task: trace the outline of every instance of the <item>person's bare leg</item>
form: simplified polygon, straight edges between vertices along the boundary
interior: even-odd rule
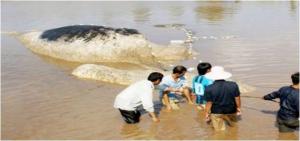
[[[195,95],[191,93],[191,99],[194,103],[196,100],[196,95]]]
[[[167,110],[171,110],[172,109],[169,101],[168,92],[164,92],[163,95],[163,99],[162,99],[164,104],[166,105],[167,109]]]
[[[194,104],[191,97],[192,97],[191,92],[192,91],[188,88],[183,88],[183,93],[186,98],[187,99],[189,104]]]
[[[200,110],[200,111],[205,109],[205,107],[200,104],[198,106],[197,104],[197,109]]]

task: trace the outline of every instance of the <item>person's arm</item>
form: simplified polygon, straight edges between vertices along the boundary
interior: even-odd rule
[[[299,97],[298,97],[293,100],[295,100],[296,108],[296,109],[299,114]]]
[[[179,90],[177,89],[176,89],[170,86],[171,85],[166,82],[160,84],[160,88],[163,92],[167,93],[166,92],[170,93],[168,92],[176,92]]]
[[[181,87],[177,89],[177,92],[181,93],[182,95],[186,89],[189,90],[191,89],[188,85],[187,81],[185,77],[179,78],[182,80],[179,80],[183,82],[182,83]],[[190,91],[189,93],[191,93]]]
[[[236,97],[235,96],[235,100],[237,108],[237,115],[240,115],[241,113],[241,100],[240,96]]]
[[[145,87],[141,89],[141,94],[140,96],[142,103],[144,109],[149,112],[149,114],[151,117],[153,121],[157,122],[159,121],[157,117],[154,112],[153,98],[152,94],[153,96],[153,90],[151,86],[143,86]]]
[[[205,117],[207,121],[211,119],[210,118],[209,116],[211,112],[212,102],[211,101],[207,101],[205,108]]]
[[[239,87],[235,82],[236,87],[235,96],[234,94],[235,98],[235,101],[237,109],[237,115],[241,115],[241,103],[240,92]]]
[[[210,89],[205,89],[204,98],[207,102],[206,101],[205,110],[205,115],[206,121],[209,121],[210,119],[209,114],[210,116],[212,105],[212,99],[211,94],[209,90]]]
[[[179,78],[181,82],[182,80],[182,87],[189,87],[188,83],[185,77],[180,77],[182,78]]]
[[[280,90],[276,91],[275,91],[271,93],[264,96],[263,99],[266,100],[271,100],[277,98],[281,97],[280,96]]]
[[[165,90],[164,88],[165,93],[166,91],[171,92],[179,92],[181,90],[168,86],[170,87],[167,87]]]
[[[197,76],[195,76],[192,81],[192,93],[195,94],[195,84]]]

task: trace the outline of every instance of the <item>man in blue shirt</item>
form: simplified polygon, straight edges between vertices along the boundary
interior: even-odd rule
[[[289,86],[285,86],[281,88],[277,91],[271,92],[273,93],[268,94],[263,97],[264,100],[271,100],[276,98],[280,98],[280,108],[277,115],[277,123],[279,128],[279,132],[292,132],[297,128],[299,127],[299,78],[299,72],[292,74],[291,77],[293,85]]]
[[[186,98],[189,104],[193,104],[192,100],[191,99],[191,88],[188,87],[186,78],[184,76],[187,70],[184,66],[177,66],[173,68],[173,73],[170,75],[164,77],[160,85],[160,97],[164,104],[166,105],[168,111],[175,108],[174,105],[172,109],[170,102],[173,102],[175,99],[175,94],[184,95]]]

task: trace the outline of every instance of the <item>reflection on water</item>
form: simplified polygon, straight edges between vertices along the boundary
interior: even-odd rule
[[[280,134],[279,134],[277,139],[275,140],[287,140],[285,139],[294,140],[299,140],[299,136],[298,136],[293,133],[282,133]]]
[[[206,20],[214,22],[215,21],[223,21],[225,17],[231,16],[231,15],[235,14],[236,10],[239,6],[237,3],[231,2],[223,2],[213,1],[211,2],[199,2],[197,3],[197,7],[194,9],[196,14],[199,19],[206,19]]]
[[[214,132],[210,138],[208,139],[217,140],[236,140],[240,139],[238,137],[239,131],[238,133],[238,128],[237,126],[235,127],[231,127],[225,131],[222,131]]]
[[[143,139],[144,140],[151,140],[155,139],[154,129],[156,125],[154,124],[150,125],[150,127],[146,129],[139,127],[141,125],[136,124],[130,125],[131,124],[126,124],[124,123],[121,128],[120,133],[124,139],[128,139],[139,140]]]
[[[47,56],[34,53],[32,53],[38,56],[44,61],[48,63],[56,66],[61,69],[68,71],[70,71],[74,69],[80,65],[80,63],[74,62],[70,62],[59,59],[54,58]]]
[[[151,17],[151,12],[149,8],[145,7],[139,7],[137,8],[132,10],[132,12],[134,16],[134,21],[144,23],[142,22],[149,21],[150,15]]]
[[[180,17],[181,16],[184,14],[184,8],[182,6],[178,6],[172,5],[167,9],[169,9],[170,15],[176,18],[176,17]]]
[[[295,1],[291,0],[290,3],[290,10],[292,14],[296,14],[298,9],[297,6],[299,5],[298,1]]]
[[[214,65],[221,65],[232,72],[234,79],[256,87],[257,91],[246,95],[259,97],[276,89],[283,85],[290,85],[290,74],[296,71],[299,67],[298,30],[299,9],[297,1],[280,2],[276,1],[268,2],[264,1],[250,2],[241,1],[229,2],[133,2],[66,2],[13,2],[3,1],[1,6],[2,20],[1,26],[3,31],[15,31],[19,32],[36,29],[48,29],[68,25],[83,23],[87,24],[108,25],[114,27],[123,27],[136,28],[152,41],[168,41],[172,39],[181,39],[185,37],[182,32],[153,27],[158,24],[183,24],[194,32],[198,37],[207,36],[222,37],[230,35],[237,37],[228,40],[214,39],[201,39],[195,42],[193,47],[200,53],[195,60],[191,59],[178,63],[191,67],[195,67],[199,60],[210,62]],[[71,71],[80,64],[68,62],[34,54],[12,37],[2,34],[1,43],[1,61],[2,123],[2,130],[1,134],[3,139],[140,139],[232,139],[299,139],[298,132],[287,134],[279,133],[274,124],[276,117],[275,113],[279,107],[277,103],[263,101],[259,99],[242,97],[242,120],[226,132],[213,132],[212,128],[205,123],[203,113],[197,111],[195,107],[184,103],[180,104],[180,110],[172,112],[161,111],[159,115],[162,122],[157,124],[153,123],[147,114],[143,115],[141,123],[134,125],[124,124],[118,111],[112,107],[115,96],[125,87],[96,81],[80,80],[70,75]],[[120,63],[101,64],[122,69],[135,69],[140,67],[135,65]],[[156,102],[159,95],[154,95]],[[52,11],[63,11],[58,13]]]

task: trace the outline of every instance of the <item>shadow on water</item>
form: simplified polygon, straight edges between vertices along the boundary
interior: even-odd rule
[[[277,113],[277,111],[267,110],[261,110],[262,113],[267,114],[276,115]]]
[[[244,108],[257,111],[261,112],[265,114],[267,114],[276,115],[277,113],[277,111],[267,110],[263,110],[256,108],[244,105],[243,104],[243,108]]]
[[[67,71],[71,71],[77,67],[83,64],[84,63],[73,62],[67,61],[60,59],[55,58],[43,55],[32,52],[35,56],[36,55],[42,60],[47,63],[55,66],[59,68],[60,69]],[[135,69],[147,69],[142,66],[136,64],[126,63],[116,63],[104,62],[102,63],[95,63],[93,64],[104,65],[110,67],[112,67],[118,69],[132,70]]]

